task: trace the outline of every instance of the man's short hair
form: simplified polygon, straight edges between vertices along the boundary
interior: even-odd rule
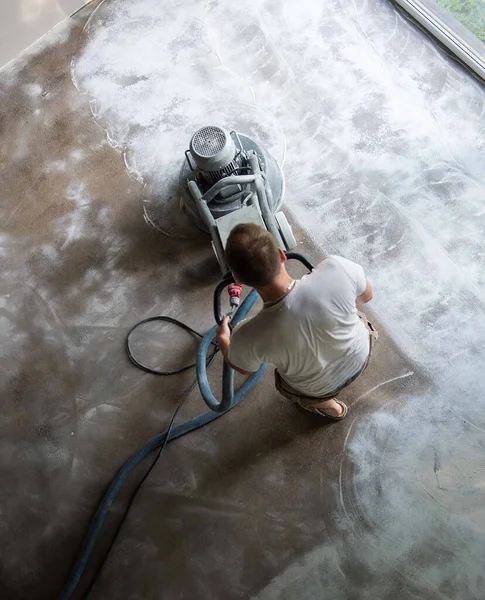
[[[251,223],[244,223],[236,226],[230,233],[225,250],[225,260],[238,282],[256,288],[261,288],[271,283],[278,274],[281,267],[281,261],[277,244],[272,235],[262,227]]]

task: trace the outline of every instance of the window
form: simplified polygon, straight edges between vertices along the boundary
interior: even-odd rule
[[[396,0],[406,11],[483,79],[485,81],[485,0]]]
[[[438,4],[448,11],[452,16],[460,22],[483,42],[485,42],[485,0],[437,0]]]

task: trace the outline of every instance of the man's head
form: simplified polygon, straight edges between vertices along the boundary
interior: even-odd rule
[[[225,259],[234,276],[238,282],[256,288],[262,288],[272,283],[279,273],[285,256],[270,233],[258,225],[250,223],[244,223],[236,226],[231,232],[227,241],[225,252]]]

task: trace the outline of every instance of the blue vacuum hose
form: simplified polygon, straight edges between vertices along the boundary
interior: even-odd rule
[[[211,410],[218,413],[222,413],[226,412],[239,403],[254,387],[259,382],[268,365],[263,364],[258,371],[250,376],[234,394],[234,370],[225,363],[223,369],[223,387],[222,400],[219,402],[214,396],[209,385],[207,375],[207,353],[216,336],[217,324],[207,332],[199,346],[196,365],[197,371],[197,379],[202,397]],[[258,298],[257,292],[253,289],[245,299],[233,317],[231,323],[232,328],[243,320],[244,320]]]
[[[154,437],[132,455],[123,465],[113,479],[94,516],[77,559],[68,580],[60,594],[57,600],[69,600],[75,591],[81,579],[102,529],[109,511],[122,486],[134,468],[142,462],[146,457],[169,441],[173,440],[202,427],[218,418],[239,404],[245,397],[260,381],[267,367],[265,364],[255,373],[250,376],[234,394],[233,385],[234,371],[224,364],[223,389],[223,398],[220,402],[216,400],[210,388],[207,376],[207,353],[215,338],[217,326],[213,326],[203,337],[198,350],[196,364],[198,385],[204,400],[212,410],[164,432]],[[253,290],[245,299],[232,319],[232,326],[245,319],[258,298],[258,294]],[[129,343],[129,337],[137,326],[149,320],[158,319],[154,317],[137,324],[128,334],[127,347],[129,358],[138,366],[143,367],[131,354]],[[158,372],[152,369],[143,369],[161,375],[174,374],[169,372]],[[168,318],[161,319],[176,323],[175,320]],[[185,326],[183,327],[192,333],[197,333]],[[189,367],[183,367],[179,372]]]

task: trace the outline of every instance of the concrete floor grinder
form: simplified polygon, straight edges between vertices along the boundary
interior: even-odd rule
[[[228,271],[224,258],[224,248],[231,230],[239,223],[256,223],[269,231],[283,250],[288,251],[297,245],[291,228],[283,212],[279,210],[282,202],[285,187],[283,174],[276,160],[258,142],[246,135],[233,131],[229,132],[218,126],[204,126],[192,136],[180,174],[180,186],[184,209],[193,223],[211,235],[213,248],[223,275]]]
[[[255,141],[243,134],[209,125],[198,130],[192,138],[180,176],[180,186],[184,208],[191,221],[198,227],[211,235],[213,248],[224,277],[214,292],[214,317],[219,325],[223,317],[221,295],[225,287],[236,284],[224,261],[224,250],[229,233],[237,223],[253,222],[267,229],[290,258],[298,259],[311,271],[312,265],[303,256],[288,251],[296,245],[292,230],[284,214],[279,210],[284,192],[284,178],[277,161]],[[97,509],[70,575],[57,600],[70,600],[76,591],[102,531],[108,514],[119,492],[133,469],[154,451],[158,451],[153,461],[134,491],[114,536],[83,597],[89,594],[108,556],[123,522],[140,487],[155,465],[161,453],[168,442],[208,424],[238,405],[260,381],[267,367],[264,363],[257,372],[250,375],[238,389],[234,390],[234,370],[225,363],[223,369],[222,398],[218,399],[213,395],[206,371],[218,351],[216,340],[217,323],[204,336],[171,316],[156,316],[144,319],[132,327],[127,335],[125,344],[128,357],[135,366],[149,373],[166,376],[183,372],[192,367],[196,367],[197,379],[184,395],[170,420],[167,430],[155,436],[129,457],[114,477]],[[156,320],[174,324],[202,339],[198,349],[196,363],[169,371],[161,371],[142,364],[134,355],[130,343],[131,336],[139,326]],[[174,421],[178,411],[197,383],[209,411],[176,426]],[[233,305],[230,293],[234,325],[246,318],[258,298],[257,291],[251,290],[239,307],[239,300]]]

